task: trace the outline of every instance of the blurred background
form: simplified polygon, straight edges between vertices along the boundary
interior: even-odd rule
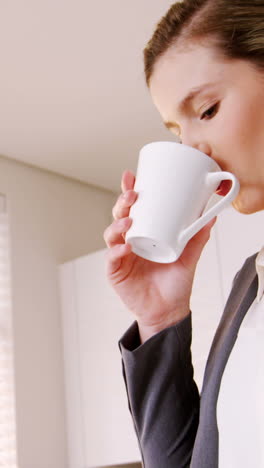
[[[0,150],[3,156],[112,192],[119,192],[121,171],[127,167],[134,169],[139,148],[154,139],[173,139],[163,125],[150,99],[144,78],[142,50],[150,37],[156,23],[172,1],[148,0],[128,2],[119,0],[96,2],[86,0],[68,1],[1,1],[0,32],[1,84],[0,90],[1,106],[0,120],[1,136]]]
[[[0,467],[5,468],[68,468],[63,361],[62,326],[58,280],[58,265],[76,258],[104,248],[103,232],[112,219],[111,210],[120,188],[121,173],[127,168],[135,170],[140,147],[153,140],[173,139],[162,124],[149,96],[144,80],[142,51],[153,30],[155,24],[170,5],[170,1],[150,0],[116,0],[99,2],[87,0],[3,0],[0,4],[0,184],[2,222],[1,229],[5,234],[1,246],[3,273],[1,277],[1,329],[2,371],[0,375],[0,424],[3,429],[0,438]],[[119,460],[109,460],[109,464],[119,463]]]
[[[120,189],[122,171],[127,168],[136,171],[139,148],[153,140],[176,140],[164,126],[151,101],[144,77],[142,52],[156,25],[172,2],[165,0],[116,0],[99,2],[87,0],[1,0],[0,8],[0,352],[0,467],[6,468],[87,468],[106,465],[136,467],[140,457],[128,412],[117,341],[132,320],[129,314],[125,315],[106,286],[103,267],[105,246],[102,233],[112,220],[112,208]],[[194,346],[203,350],[197,359],[198,379],[200,383],[208,346],[233,277],[243,259],[262,245],[263,213],[244,218],[230,209],[223,214],[201,265],[195,288],[197,310],[209,312],[199,325],[207,333],[194,335]],[[123,442],[114,447],[111,437],[116,429],[116,440]],[[111,395],[111,406],[103,396]],[[115,368],[110,367],[109,360],[115,361]],[[212,314],[212,303],[216,312]]]

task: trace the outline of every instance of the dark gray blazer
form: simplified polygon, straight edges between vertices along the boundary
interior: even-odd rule
[[[232,289],[211,347],[205,371],[201,396],[193,379],[193,371],[191,355],[191,314],[179,323],[160,332],[141,345],[136,321],[121,339],[119,345],[122,354],[123,374],[126,386],[129,406],[138,440],[143,462],[145,468],[218,468],[218,431],[216,415],[216,408],[221,380],[228,358],[235,343],[240,326],[245,315],[257,294],[258,281],[255,265],[256,254],[246,260],[245,264],[235,278]]]

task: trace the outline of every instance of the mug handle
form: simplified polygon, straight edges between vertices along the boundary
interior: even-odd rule
[[[219,201],[214,205],[192,224],[183,231],[180,235],[179,242],[185,244],[214,217],[218,215],[228,204],[232,202],[239,192],[240,186],[239,182],[233,174],[229,172],[221,171],[223,172],[216,172],[208,173],[206,177],[206,184],[218,186],[222,180],[232,180],[232,186],[228,193]]]

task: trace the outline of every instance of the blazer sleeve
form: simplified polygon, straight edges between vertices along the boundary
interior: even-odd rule
[[[142,456],[142,460],[145,468],[184,468],[190,466],[191,457],[199,420],[199,407],[200,401],[198,389],[193,379],[193,369],[191,355],[191,340],[192,336],[191,317],[191,312],[186,318],[177,324],[164,330],[150,338],[144,344],[140,344],[137,322],[134,322],[118,343],[122,356],[123,374],[127,392],[129,409],[131,413]]]

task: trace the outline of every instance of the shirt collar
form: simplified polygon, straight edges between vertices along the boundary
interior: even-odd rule
[[[256,269],[258,276],[258,285],[257,302],[260,302],[264,292],[264,245],[256,257]]]

